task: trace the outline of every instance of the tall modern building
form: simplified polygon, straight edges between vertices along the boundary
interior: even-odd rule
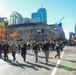
[[[76,22],[75,24],[75,38],[76,36]]]
[[[32,17],[31,22],[42,22],[41,18],[41,14],[39,13],[32,13]]]
[[[30,23],[31,19],[27,17],[24,18],[24,23]]]
[[[37,12],[31,14],[31,18],[32,16],[31,22],[42,22],[47,24],[47,13],[45,8],[39,8]]]
[[[47,13],[45,8],[39,8],[37,12],[43,15],[42,16],[41,18],[43,20],[41,21],[47,24]]]
[[[9,25],[18,24],[24,23],[24,22],[23,18],[21,14],[15,11],[10,15],[9,24]]]
[[[4,22],[6,18],[7,17],[0,17],[0,22]]]
[[[73,32],[69,32],[69,39],[75,40],[71,38],[75,37],[74,36],[74,33]]]

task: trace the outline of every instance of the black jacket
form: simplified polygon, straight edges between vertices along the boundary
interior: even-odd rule
[[[33,49],[34,50],[40,50],[39,45],[40,44],[34,44]]]
[[[5,51],[3,52],[8,52],[10,46],[6,43],[7,44],[3,44],[2,49],[3,50]]]
[[[2,44],[0,44],[0,52],[2,49]]]
[[[43,47],[43,48],[45,51],[49,50],[50,44],[51,43],[45,43]]]

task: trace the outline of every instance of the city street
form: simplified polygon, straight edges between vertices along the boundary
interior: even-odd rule
[[[38,58],[38,63],[35,63],[35,59],[34,54],[31,50],[27,52],[26,61],[27,62],[24,62],[20,54],[21,53],[17,53],[16,58],[17,56],[16,60],[17,61],[13,63],[12,60],[12,56],[10,52],[9,54],[9,58],[8,62],[7,62],[2,59],[0,59],[0,75],[76,75],[76,47],[72,46],[66,46],[62,52],[61,50],[61,59],[55,58],[56,52],[57,51],[50,51],[49,61],[48,64],[44,64],[46,63],[45,60],[45,56],[43,52],[40,52]]]

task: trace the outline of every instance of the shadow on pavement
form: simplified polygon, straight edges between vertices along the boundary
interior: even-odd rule
[[[40,63],[36,64],[29,62],[27,62],[27,64],[29,64],[35,67],[39,68],[43,68],[48,70],[52,70],[51,69],[47,67],[44,65],[45,66],[38,64]]]
[[[22,69],[31,68],[35,70],[38,70],[38,67],[40,69],[41,68],[48,69],[46,70],[51,70],[51,69],[47,67],[44,65],[45,66],[38,64],[40,63],[37,64],[29,62],[25,62],[24,64],[22,63],[20,63],[17,61],[13,63],[12,64],[11,60],[8,60],[8,63],[11,63],[9,64],[17,67],[21,67]]]
[[[59,65],[59,67],[58,68],[70,71],[76,71],[76,69],[74,68],[69,67],[64,65]]]
[[[45,58],[45,55],[43,56],[38,55],[38,57],[43,58]],[[26,55],[34,56],[34,54],[29,54],[29,53]],[[49,59],[53,59],[55,58],[49,57]]]
[[[6,62],[11,63],[12,60],[8,59],[7,61],[6,59]],[[2,58],[1,56],[1,59],[5,61],[3,56]],[[9,58],[9,57],[8,56],[8,58]]]
[[[75,63],[76,63],[76,61],[72,60],[62,59],[61,60],[69,61]]]
[[[18,67],[22,67],[20,68],[25,69],[28,68],[26,67],[31,68],[35,70],[39,70],[37,69],[32,65],[29,65],[21,63],[20,64],[17,60],[15,63],[9,63],[12,65]]]
[[[51,65],[51,62],[47,62],[49,63],[47,64],[43,62],[39,61],[39,63],[52,67],[55,67],[56,65],[56,63],[52,63]]]

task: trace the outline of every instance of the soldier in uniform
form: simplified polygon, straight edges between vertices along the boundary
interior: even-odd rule
[[[46,40],[45,39],[43,50],[44,48],[45,56],[46,64],[48,64],[49,55],[49,51],[50,43]]]
[[[33,49],[35,56],[35,63],[37,63],[38,59],[38,52],[40,52],[39,43],[40,42],[36,41],[35,42],[33,45]]]
[[[60,58],[60,42],[58,40],[56,43],[56,48],[57,54],[56,53],[55,58],[58,56],[59,60]]]

